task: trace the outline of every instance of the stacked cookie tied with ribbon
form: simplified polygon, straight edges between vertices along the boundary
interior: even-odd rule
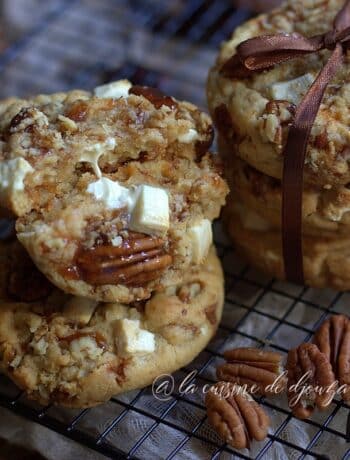
[[[350,288],[350,77],[349,47],[350,43],[350,2],[342,0],[289,0],[277,9],[253,19],[236,29],[231,38],[223,44],[215,65],[210,71],[207,91],[210,110],[219,133],[219,149],[223,158],[231,192],[225,212],[226,227],[236,246],[252,264],[273,276],[314,286],[346,290]]]
[[[106,401],[114,394],[148,385],[160,374],[173,372],[191,361],[206,345],[216,331],[223,305],[223,274],[213,246],[211,222],[218,217],[228,191],[217,158],[208,151],[214,137],[210,118],[191,104],[178,101],[151,88],[135,86],[125,80],[94,88],[94,92],[77,91],[39,96],[28,100],[9,99],[0,103],[0,207],[17,222],[14,241],[0,243],[0,368],[33,398],[44,404],[55,403],[73,407],[88,407]]]

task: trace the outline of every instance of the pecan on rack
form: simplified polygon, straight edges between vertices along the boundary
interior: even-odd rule
[[[307,419],[313,412],[315,407],[321,410],[325,409],[331,404],[337,388],[335,377],[330,363],[326,355],[320,351],[315,344],[308,343],[304,343],[289,352],[286,366],[288,373],[288,393],[289,407],[292,409],[293,415],[301,419]]]
[[[249,448],[251,440],[261,441],[267,437],[270,420],[268,416],[263,409],[249,394],[245,393],[243,389],[236,385],[225,382],[219,382],[212,387],[206,396],[205,402],[207,409],[208,420],[215,430],[228,444],[237,449]]]
[[[314,337],[314,342],[322,352],[326,355],[332,366],[333,371],[339,383],[343,388],[341,392],[342,398],[346,401],[350,401],[350,322],[349,318],[343,315],[334,315],[325,321],[319,328]]]
[[[282,355],[278,353],[266,351],[254,348],[238,348],[224,352],[224,356],[227,362],[217,368],[217,375],[218,379],[240,385],[244,385],[249,393],[255,393],[263,395],[272,394],[277,394],[282,393],[285,389],[286,383],[286,379],[283,374]]]

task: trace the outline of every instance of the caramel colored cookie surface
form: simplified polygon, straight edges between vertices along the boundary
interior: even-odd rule
[[[271,230],[267,221],[253,211],[237,203],[230,203],[224,212],[224,220],[227,231],[231,237],[237,250],[246,258],[249,263],[275,278],[284,279],[284,269],[282,253],[282,241],[280,229]],[[342,291],[350,290],[350,238],[345,236],[328,237],[318,236],[304,236],[303,241],[305,284],[317,288],[331,288]]]
[[[67,295],[42,280],[19,244],[0,245],[1,270],[0,285],[0,369],[33,399],[43,404],[52,403],[69,407],[85,408],[93,406],[108,400],[114,395],[148,385],[160,374],[173,372],[192,361],[213,336],[220,321],[223,303],[223,277],[220,263],[213,248],[203,266],[188,272],[181,283],[160,293],[154,293],[149,300],[129,305],[118,303],[102,304],[92,300]]]
[[[236,52],[237,46],[243,41],[257,36],[281,33],[298,33],[308,37],[326,33],[332,29],[334,17],[344,4],[343,0],[288,0],[279,8],[251,20],[236,29],[232,36],[222,47],[215,65],[210,72],[208,83],[208,97],[210,110],[219,131],[241,158],[265,174],[280,179],[282,175],[283,159],[282,153],[296,108],[312,84],[330,56],[330,51],[327,50],[297,58],[276,66],[270,70],[255,74],[248,78],[225,78],[221,72],[222,67]],[[305,182],[322,186],[336,184],[344,185],[350,182],[349,120],[350,114],[350,62],[348,56],[328,87],[320,109],[312,130],[305,161]]]
[[[205,260],[212,242],[211,221],[218,216],[227,194],[227,188],[216,159],[208,150],[212,142],[213,132],[210,118],[190,103],[178,101],[151,88],[132,86],[130,82],[123,80],[95,88],[93,93],[78,91],[40,96],[27,100],[7,100],[0,104],[0,131],[4,140],[0,146],[0,200],[17,218],[17,236],[41,271],[58,287],[68,293],[104,301],[130,302],[150,297],[152,291],[177,283],[191,266],[199,265]]]

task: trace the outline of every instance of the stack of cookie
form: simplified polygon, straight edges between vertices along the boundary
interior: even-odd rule
[[[281,220],[283,152],[290,126],[297,107],[323,67],[331,52],[327,50],[299,57],[278,65],[266,71],[253,73],[249,77],[229,78],[222,68],[235,54],[237,47],[243,41],[257,36],[281,33],[298,33],[308,37],[326,33],[333,28],[334,18],[344,4],[343,0],[321,2],[317,0],[289,0],[279,8],[250,21],[238,28],[229,41],[223,44],[216,63],[210,72],[208,83],[208,96],[210,109],[219,132],[219,149],[223,157],[231,192],[225,215],[227,228],[237,247],[251,263],[276,278],[284,278],[284,267],[282,255]],[[346,290],[350,288],[350,155],[350,132],[349,128],[350,112],[350,61],[346,60],[328,87],[312,131],[305,160],[303,210],[303,243],[305,282],[312,286]]]
[[[148,385],[160,374],[173,372],[189,362],[203,349],[214,334],[221,316],[223,301],[223,275],[213,247],[211,223],[219,214],[228,190],[214,156],[208,152],[214,136],[210,119],[191,104],[178,101],[149,88],[133,86],[125,80],[95,88],[94,93],[82,91],[39,96],[30,100],[10,99],[0,104],[0,206],[16,220],[16,235],[13,240],[0,242],[0,368],[31,397],[43,404],[56,403],[72,407],[87,407],[106,401],[114,394]]]

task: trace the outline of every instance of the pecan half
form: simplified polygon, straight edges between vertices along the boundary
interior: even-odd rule
[[[154,105],[156,109],[160,109],[164,105],[168,107],[173,110],[178,107],[178,103],[171,97],[164,94],[158,89],[152,88],[145,86],[134,85],[129,89],[129,94],[133,94],[139,96],[143,96],[148,100]]]
[[[320,351],[315,344],[305,343],[289,352],[286,366],[288,373],[288,394],[289,406],[295,416],[301,419],[306,419],[311,415],[316,407],[321,410],[325,409],[331,404],[336,390],[336,382],[332,367],[326,355]]]
[[[219,382],[210,389],[206,396],[205,402],[209,421],[216,431],[228,444],[237,449],[249,448],[251,440],[261,441],[267,437],[270,419],[261,406],[256,402],[240,387],[226,382]]]
[[[332,366],[333,371],[341,386],[345,386],[342,392],[342,396],[345,401],[350,401],[350,322],[349,318],[343,315],[334,315],[325,321],[319,328],[314,337],[314,342],[322,352],[326,355]]]
[[[254,348],[238,348],[224,352],[224,356],[227,362],[217,368],[217,375],[218,379],[240,385],[244,385],[249,393],[258,393],[263,395],[270,394],[278,394],[284,391],[286,384],[286,379],[283,374],[282,357],[279,353],[265,351]]]
[[[172,261],[172,257],[166,253],[164,248],[165,240],[137,233],[130,233],[128,238],[123,240],[122,246],[117,247],[110,245],[98,246],[92,249],[84,250],[80,251],[77,256],[76,261],[79,270],[82,274],[84,280],[93,285],[120,284],[135,286],[141,286],[147,282],[157,279],[167,267],[171,265]]]

